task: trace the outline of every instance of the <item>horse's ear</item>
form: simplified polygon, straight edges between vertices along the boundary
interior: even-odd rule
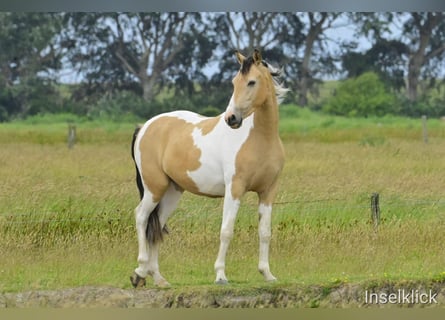
[[[262,57],[260,51],[258,49],[254,49],[253,58],[255,64],[258,65],[261,63],[262,63]]]
[[[241,54],[237,49],[235,52],[235,53],[238,61],[241,66],[243,63],[246,58],[246,57]]]

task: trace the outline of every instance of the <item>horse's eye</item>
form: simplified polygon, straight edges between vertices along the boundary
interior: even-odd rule
[[[253,87],[256,83],[256,81],[252,80],[250,80],[247,85],[250,87]]]

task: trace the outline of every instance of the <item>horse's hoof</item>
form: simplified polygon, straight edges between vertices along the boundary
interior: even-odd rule
[[[156,286],[160,288],[169,288],[171,286],[169,282],[164,279],[162,279],[155,283]]]
[[[130,278],[132,284],[134,288],[141,288],[145,286],[146,285],[146,281],[145,278],[140,277],[137,273],[134,273]]]
[[[272,281],[272,283],[277,281],[277,278],[274,276],[272,274],[269,270],[258,269],[260,273],[264,276],[265,281],[271,283]]]
[[[226,285],[228,284],[228,280],[226,279],[219,279],[215,281],[215,284],[222,285]]]

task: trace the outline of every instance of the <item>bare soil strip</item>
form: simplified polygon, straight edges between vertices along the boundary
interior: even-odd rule
[[[92,308],[103,307],[126,308],[277,308],[311,307],[330,308],[371,307],[445,307],[445,283],[441,282],[427,284],[412,282],[394,283],[375,286],[368,284],[364,285],[354,284],[341,284],[329,287],[317,286],[282,288],[273,287],[240,291],[229,287],[225,289],[206,289],[182,292],[178,289],[123,289],[111,287],[83,287],[49,291],[31,291],[20,293],[0,293],[0,308],[19,308],[38,307],[61,308]]]

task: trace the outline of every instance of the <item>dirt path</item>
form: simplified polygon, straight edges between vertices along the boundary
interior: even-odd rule
[[[434,283],[429,285],[414,283],[404,283],[402,284],[388,284],[377,287],[348,284],[343,284],[333,287],[323,287],[319,286],[283,288],[273,287],[269,288],[253,289],[243,293],[229,287],[224,290],[218,289],[181,292],[177,289],[162,290],[158,289],[122,289],[111,287],[83,287],[50,291],[32,291],[20,293],[0,293],[0,308],[17,307],[52,307],[63,308],[72,307],[76,308],[89,307],[147,308],[176,308],[189,307],[206,308],[229,307],[239,308],[247,307],[251,308],[266,307],[278,308],[295,307],[377,307],[394,305],[406,307],[445,307],[445,283]],[[374,303],[368,303],[373,296]],[[375,299],[379,299],[380,304],[375,303]],[[384,304],[385,296],[388,301]],[[428,299],[428,303],[421,303]],[[389,303],[391,299],[395,303]]]

